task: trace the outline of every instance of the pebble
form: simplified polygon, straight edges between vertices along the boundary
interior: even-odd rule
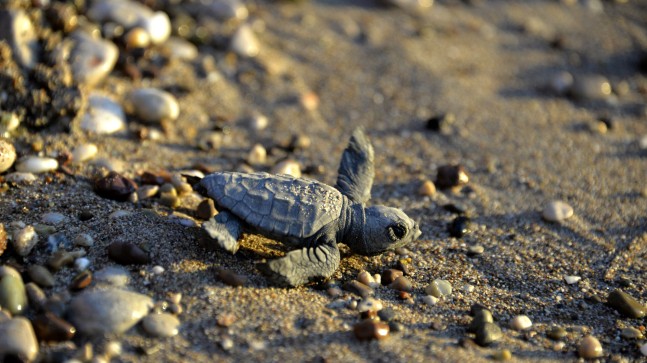
[[[217,213],[214,202],[212,199],[207,198],[200,202],[196,209],[196,216],[203,220],[208,220],[216,215]]]
[[[108,97],[93,92],[88,99],[88,107],[86,112],[83,116],[80,123],[80,128],[85,131],[98,134],[112,134],[126,128],[126,116],[121,106]]]
[[[474,256],[481,255],[484,251],[484,247],[481,245],[473,245],[468,247],[467,254],[469,256]]]
[[[439,302],[439,298],[429,295],[425,295],[422,299],[422,300],[425,304],[429,306],[433,306],[437,304]]]
[[[430,197],[435,195],[436,193],[436,188],[435,184],[431,181],[429,180],[425,180],[421,185],[418,190],[418,193],[423,196],[428,196]]]
[[[277,164],[272,168],[271,173],[274,174],[278,174],[289,175],[298,178],[302,176],[300,164],[296,161],[291,159],[287,159]]]
[[[565,282],[570,285],[578,283],[581,279],[581,278],[582,277],[573,275],[569,275],[564,277]]]
[[[548,87],[551,92],[557,95],[564,95],[570,92],[572,86],[574,81],[574,79],[571,73],[563,71],[553,75],[548,84]]]
[[[81,233],[74,238],[74,244],[78,246],[86,247],[90,247],[94,245],[94,240],[92,236],[86,233]]]
[[[22,317],[17,317],[12,319],[0,322],[0,357],[12,356],[22,358],[18,361],[34,361],[38,354],[38,342],[31,324],[28,320]]]
[[[380,321],[378,321],[367,319],[355,325],[353,329],[355,335],[357,339],[362,340],[383,339],[388,337],[390,329],[389,325]]]
[[[114,266],[106,267],[96,272],[94,276],[95,281],[100,282],[106,283],[112,285],[116,287],[122,287],[128,284],[131,278],[130,273],[122,267]]]
[[[381,0],[386,4],[407,10],[416,10],[420,11],[432,7],[434,0]]]
[[[545,221],[554,222],[560,222],[573,216],[574,212],[572,207],[568,204],[562,201],[556,200],[548,203],[543,210],[542,215]]]
[[[36,66],[38,62],[39,46],[37,33],[28,15],[22,10],[0,10],[0,23],[4,25],[0,29],[0,40],[4,40],[11,46],[13,55],[16,62],[25,68],[32,69]]]
[[[264,115],[259,113],[256,113],[252,115],[252,116],[249,120],[249,124],[252,129],[253,130],[258,132],[263,130],[267,128],[269,124],[269,122],[268,118]]]
[[[447,189],[456,187],[461,185],[468,184],[469,178],[464,168],[460,165],[443,165],[438,168],[435,184],[438,188],[443,189]]]
[[[108,257],[112,260],[118,263],[123,265],[140,264],[146,264],[150,262],[150,258],[148,254],[138,246],[134,244],[127,242],[113,242],[107,247],[108,253]]]
[[[647,357],[647,343],[645,344],[644,344],[640,347],[640,351],[642,355]]]
[[[644,339],[644,334],[638,329],[632,327],[628,327],[621,330],[621,337],[625,339]]]
[[[90,263],[90,260],[84,257],[80,257],[82,258],[77,258],[74,262],[74,266],[76,270],[80,272],[85,270],[89,267]]]
[[[647,307],[638,301],[630,295],[624,292],[619,289],[617,289],[610,293],[607,299],[607,304],[615,309],[620,313],[630,318],[644,318],[647,314]]]
[[[374,287],[375,283],[376,283],[374,278],[371,274],[366,271],[363,270],[358,274],[357,279],[360,282],[371,287]]]
[[[448,231],[451,237],[460,238],[469,233],[471,229],[471,222],[469,218],[465,216],[457,216],[448,226]]]
[[[118,172],[111,171],[104,177],[97,179],[94,183],[94,189],[97,194],[105,198],[121,201],[127,201],[132,193],[136,191],[137,187],[136,183],[130,179],[117,173]]]
[[[381,281],[382,285],[389,285],[395,281],[398,278],[404,275],[403,271],[395,269],[390,269],[383,271]]]
[[[112,158],[102,158],[104,157],[95,159],[92,163],[96,168],[100,168],[105,169],[108,171],[113,171],[119,173],[125,170],[125,162],[121,160]]]
[[[247,19],[249,13],[247,8],[241,0],[209,0],[201,2],[204,4],[204,11],[208,14],[222,20],[231,20],[229,19],[243,20]]]
[[[43,342],[52,342],[67,341],[72,339],[76,333],[76,328],[66,321],[58,317],[54,314],[50,312],[46,312],[39,315],[33,320],[33,326],[35,334],[39,341]]]
[[[27,298],[24,284],[21,275],[14,268],[7,266],[0,266],[0,307],[8,311],[13,315],[22,314],[27,306]]]
[[[377,312],[381,310],[382,310],[383,307],[382,302],[372,297],[368,297],[361,300],[356,309],[360,312],[373,311]]]
[[[73,298],[69,305],[69,314],[72,324],[82,333],[90,335],[121,334],[136,324],[146,315],[153,306],[153,300],[148,296],[133,292],[114,288],[99,290],[87,290]]]
[[[504,350],[497,351],[497,352],[493,354],[492,358],[497,361],[504,361],[512,359],[512,353],[507,349],[502,349]]]
[[[48,261],[48,266],[55,271],[59,270],[63,267],[72,264],[76,258],[81,257],[85,255],[85,251],[75,251],[69,252],[62,250],[58,251],[52,255]]]
[[[163,47],[166,51],[165,53],[172,58],[188,61],[192,61],[196,59],[199,53],[197,47],[192,43],[188,41],[183,38],[177,37],[171,37],[164,43]]]
[[[575,77],[574,81],[570,90],[570,95],[575,99],[583,101],[600,100],[608,98],[611,94],[612,88],[610,83],[606,77],[599,75],[587,75],[585,76],[581,76]]]
[[[491,322],[486,322],[479,327],[475,332],[476,336],[475,341],[478,345],[483,346],[487,346],[499,340],[504,336],[499,326]]]
[[[603,356],[603,349],[601,344],[598,339],[592,336],[586,336],[581,340],[578,348],[578,352],[580,357],[586,359],[591,359],[598,358]]]
[[[255,144],[251,149],[247,157],[247,162],[251,165],[257,165],[264,164],[266,161],[267,156],[267,152],[265,148],[261,145],[259,144]]]
[[[39,237],[35,230],[33,226],[26,226],[26,227],[15,230],[13,234],[12,244],[17,254],[21,256],[25,256],[29,255],[32,250],[39,240]]]
[[[150,35],[147,31],[140,27],[135,27],[127,32],[124,37],[124,41],[127,49],[141,49],[149,47],[151,43]]]
[[[39,265],[31,265],[27,271],[30,279],[41,287],[52,287],[55,283],[55,279],[48,269],[43,266]]]
[[[528,316],[524,315],[518,315],[513,318],[510,323],[510,327],[515,330],[520,331],[528,329],[532,326],[532,322]]]
[[[4,224],[0,223],[0,256],[3,254],[7,247],[7,233],[4,227]]]
[[[130,93],[129,100],[133,107],[133,111],[138,118],[143,121],[153,123],[158,123],[164,120],[168,120],[172,121],[177,119],[180,113],[180,107],[175,97],[170,93],[154,88],[142,88],[134,90]]]
[[[472,321],[468,327],[468,332],[472,332],[475,333],[482,326],[487,323],[493,323],[494,321],[492,314],[489,310],[483,309],[475,312],[474,316]]]
[[[145,331],[152,336],[157,337],[171,337],[177,335],[179,332],[179,327],[180,323],[179,319],[175,316],[171,314],[165,313],[161,313],[157,314],[150,314],[143,319],[142,324]]]
[[[230,45],[230,49],[235,53],[242,57],[254,57],[258,55],[260,51],[260,47],[259,43],[250,26],[246,24],[242,24],[236,31],[233,35],[231,39]]]
[[[112,70],[116,64],[119,53],[117,46],[109,41],[101,39],[96,39],[84,32],[80,31],[75,31],[69,38],[75,42],[70,53],[70,61],[73,78],[77,83],[86,85],[91,88],[101,82]]]
[[[409,292],[413,291],[413,286],[411,282],[408,278],[404,276],[401,276],[397,278],[388,286],[391,288],[398,291]]]
[[[455,115],[452,113],[442,114],[433,116],[429,118],[426,122],[426,128],[431,131],[438,132],[444,134],[449,134],[451,130],[451,126],[455,120]]]
[[[451,283],[445,280],[439,279],[434,279],[430,285],[425,288],[425,292],[429,295],[433,296],[437,298],[449,297],[452,293],[452,288]]]
[[[373,289],[369,286],[362,283],[356,280],[351,280],[343,285],[343,289],[347,290],[360,296],[363,298],[365,298],[373,295],[374,293]]]
[[[0,138],[0,173],[7,171],[14,163],[16,159],[16,153],[15,148],[12,143],[8,140]]]
[[[70,289],[75,290],[75,291],[82,290],[89,286],[92,282],[92,272],[86,270],[80,272],[73,278],[71,283],[70,284]]]
[[[143,4],[134,1],[126,0],[121,0],[117,1],[111,0],[96,1],[88,11],[88,16],[93,20],[104,23],[109,22],[115,23],[120,25],[126,29],[131,29],[137,27],[143,28],[148,34],[151,41],[155,44],[159,44],[163,43],[169,38],[172,29],[170,20],[167,14],[161,11],[155,12]]]
[[[33,282],[28,282],[30,283],[25,284],[25,289],[28,300],[28,304],[37,311],[43,310],[46,306],[47,298],[45,294],[41,288]]]
[[[231,271],[223,269],[218,269],[217,274],[217,278],[222,282],[227,285],[235,287],[243,286],[247,284],[247,277],[242,275],[237,274]]]
[[[10,183],[17,184],[27,184],[32,183],[37,180],[37,177],[32,173],[17,172],[13,172],[6,175],[4,179],[8,182]]]
[[[57,160],[53,158],[33,156],[27,156],[22,158],[17,161],[15,167],[18,172],[38,174],[56,170],[58,168],[58,164]]]
[[[67,218],[64,214],[56,212],[50,212],[43,214],[41,217],[41,221],[46,224],[55,225],[57,225],[67,220]]]
[[[98,148],[95,144],[89,143],[79,145],[73,149],[72,154],[72,158],[73,162],[77,163],[81,163],[85,161],[89,160],[95,157],[98,152]]]
[[[137,189],[137,195],[139,199],[139,200],[143,200],[151,198],[157,194],[159,190],[159,186],[155,185],[144,185]]]

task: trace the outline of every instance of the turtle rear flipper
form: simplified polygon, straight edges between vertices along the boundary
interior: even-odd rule
[[[264,274],[271,283],[276,285],[293,287],[302,285],[317,279],[330,277],[338,268],[340,261],[340,254],[336,244],[331,242],[288,252],[284,257],[272,260],[258,265],[258,269]]]
[[[338,172],[338,178],[335,187],[352,201],[365,204],[369,200],[374,177],[374,153],[373,148],[369,140],[361,128],[356,128],[350,139],[349,144],[343,153]]]
[[[203,223],[202,227],[206,234],[222,248],[235,255],[239,247],[239,242],[238,240],[242,231],[241,221],[234,215],[226,211],[222,211],[214,217]]]

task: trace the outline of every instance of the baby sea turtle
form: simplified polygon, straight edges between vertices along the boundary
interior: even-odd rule
[[[221,247],[233,254],[240,248],[238,240],[243,230],[262,235],[301,248],[288,253],[283,257],[260,264],[259,268],[273,283],[284,286],[298,286],[317,279],[330,277],[340,265],[340,254],[337,246],[338,242],[346,244],[353,252],[364,255],[373,255],[402,246],[417,239],[421,233],[418,225],[401,210],[384,206],[364,206],[369,199],[374,176],[373,148],[362,130],[358,128],[352,135],[348,146],[344,151],[338,172],[339,176],[335,188],[314,180],[262,173],[221,172],[210,174],[194,185],[195,190],[214,200],[219,213],[201,226],[207,235]]]

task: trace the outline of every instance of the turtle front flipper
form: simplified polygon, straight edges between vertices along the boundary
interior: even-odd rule
[[[370,198],[371,189],[374,177],[374,155],[373,148],[368,138],[361,128],[356,128],[350,139],[349,144],[343,153],[338,172],[338,178],[335,187],[352,201],[365,204]]]
[[[327,243],[292,251],[286,254],[284,257],[272,260],[258,265],[258,269],[264,274],[271,283],[281,286],[287,286],[294,287],[299,286],[320,278],[324,279],[330,277],[338,268],[340,261],[340,253],[337,246],[334,242]]]
[[[222,211],[214,217],[203,223],[202,227],[206,234],[222,248],[232,253],[232,254],[236,253],[239,247],[239,243],[238,240],[241,234],[242,230],[241,220],[231,213],[226,211]]]

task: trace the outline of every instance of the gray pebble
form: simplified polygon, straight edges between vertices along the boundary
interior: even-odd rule
[[[43,223],[51,225],[56,225],[61,223],[67,220],[67,217],[61,213],[55,212],[49,212],[42,215],[41,220]]]
[[[429,295],[433,296],[437,298],[445,297],[449,297],[452,293],[453,290],[451,285],[448,281],[440,279],[435,279],[430,285],[425,288],[425,292]]]
[[[133,110],[137,117],[143,121],[150,122],[159,122],[163,120],[175,120],[179,116],[180,110],[178,102],[172,94],[158,89],[150,88],[141,88],[130,93],[129,100],[133,107]]]
[[[28,274],[32,281],[33,281],[42,287],[50,287],[54,286],[55,282],[54,276],[50,273],[48,269],[43,266],[39,265],[31,265],[28,269]]]
[[[108,97],[95,93],[90,95],[88,102],[88,108],[80,123],[80,128],[85,131],[98,134],[111,134],[126,128],[125,114],[121,106]],[[95,160],[95,164],[99,162],[99,160]]]
[[[94,245],[94,240],[92,236],[86,233],[81,233],[74,238],[74,244],[78,246],[86,247],[90,247]]]
[[[27,306],[27,298],[24,284],[21,276],[14,268],[7,266],[0,266],[0,306],[14,315],[21,314]]]
[[[12,172],[14,173],[10,173],[5,176],[5,181],[15,184],[28,184],[32,183],[37,180],[37,177],[32,173],[16,172]]]
[[[130,272],[120,267],[114,266],[106,267],[98,271],[94,275],[94,279],[96,282],[100,282],[115,286],[116,287],[121,287],[127,285],[131,279]]]
[[[583,76],[576,77],[571,88],[570,95],[575,99],[584,101],[597,100],[602,100],[608,98],[611,94],[611,85],[606,77],[599,75],[589,75]]]
[[[231,50],[235,53],[242,57],[254,57],[258,54],[260,50],[258,41],[251,28],[247,25],[243,23],[237,30],[232,37],[230,45]]]
[[[644,335],[641,331],[637,329],[632,327],[628,327],[621,330],[621,334],[622,338],[630,340],[633,339],[644,339]]]
[[[28,361],[33,361],[38,354],[39,346],[32,326],[28,319],[17,317],[10,320],[0,322],[0,359],[8,355],[22,358]]]
[[[476,331],[476,335],[475,342],[481,346],[487,346],[500,339],[504,336],[499,326],[491,322],[487,322],[480,326]]]
[[[0,40],[6,40],[11,47],[16,62],[25,67],[31,69],[35,67],[38,62],[38,38],[34,27],[26,13],[22,10],[1,10],[0,15]]]
[[[179,331],[179,327],[180,323],[179,319],[175,316],[171,314],[165,313],[158,314],[150,314],[143,319],[142,324],[145,331],[149,334],[156,337],[171,337],[177,335]]]
[[[151,41],[155,44],[160,44],[166,41],[169,37],[171,33],[171,25],[169,17],[166,13],[159,11],[155,12],[146,6],[138,2],[127,0],[112,1],[108,0],[104,0],[94,2],[92,7],[88,10],[88,16],[93,20],[100,22],[111,22],[120,25],[127,30],[136,27],[143,28],[148,34]]]
[[[118,57],[118,49],[116,45],[109,41],[101,39],[96,39],[86,33],[78,30],[69,37],[75,42],[70,54],[70,61],[72,73],[75,81],[79,83],[92,87],[100,82],[111,72],[115,65]]]
[[[165,42],[163,47],[167,50],[168,55],[172,58],[188,61],[194,61],[198,56],[198,50],[196,46],[192,43],[182,38],[178,37],[171,37]]]
[[[247,8],[241,0],[206,0],[202,1],[203,7],[198,9],[209,15],[222,20],[228,20],[232,19],[243,20],[247,18],[249,13]]]
[[[91,335],[113,334],[121,334],[136,324],[146,315],[153,306],[153,300],[148,296],[133,292],[114,288],[109,288],[104,290],[94,290],[86,291],[72,299],[69,308],[69,316],[71,321],[77,328],[80,332]]]
[[[468,329],[469,332],[475,332],[482,326],[486,323],[492,323],[494,322],[492,314],[489,310],[485,309],[477,311],[474,315],[474,317]]]
[[[45,294],[41,288],[34,282],[30,282],[25,285],[25,289],[26,293],[30,307],[31,307],[38,311],[42,310],[46,307],[47,298]]]
[[[343,285],[344,290],[346,290],[356,294],[364,298],[369,297],[367,296],[372,296],[374,293],[373,289],[369,286],[365,285],[358,281],[354,280],[353,280]]]
[[[13,234],[12,244],[17,254],[21,256],[25,256],[29,255],[31,251],[38,242],[39,238],[33,226],[26,226],[26,227],[15,230]]]
[[[16,152],[14,147],[12,143],[8,140],[4,139],[0,139],[0,173],[7,171],[14,163],[16,159]]]
[[[574,80],[573,76],[569,72],[563,71],[553,76],[550,80],[548,86],[549,90],[553,93],[558,95],[562,95],[567,94],[570,90],[573,84]]]
[[[573,216],[573,208],[568,204],[562,201],[556,200],[548,203],[543,210],[542,216],[546,221],[553,222],[560,222],[564,220]]]

